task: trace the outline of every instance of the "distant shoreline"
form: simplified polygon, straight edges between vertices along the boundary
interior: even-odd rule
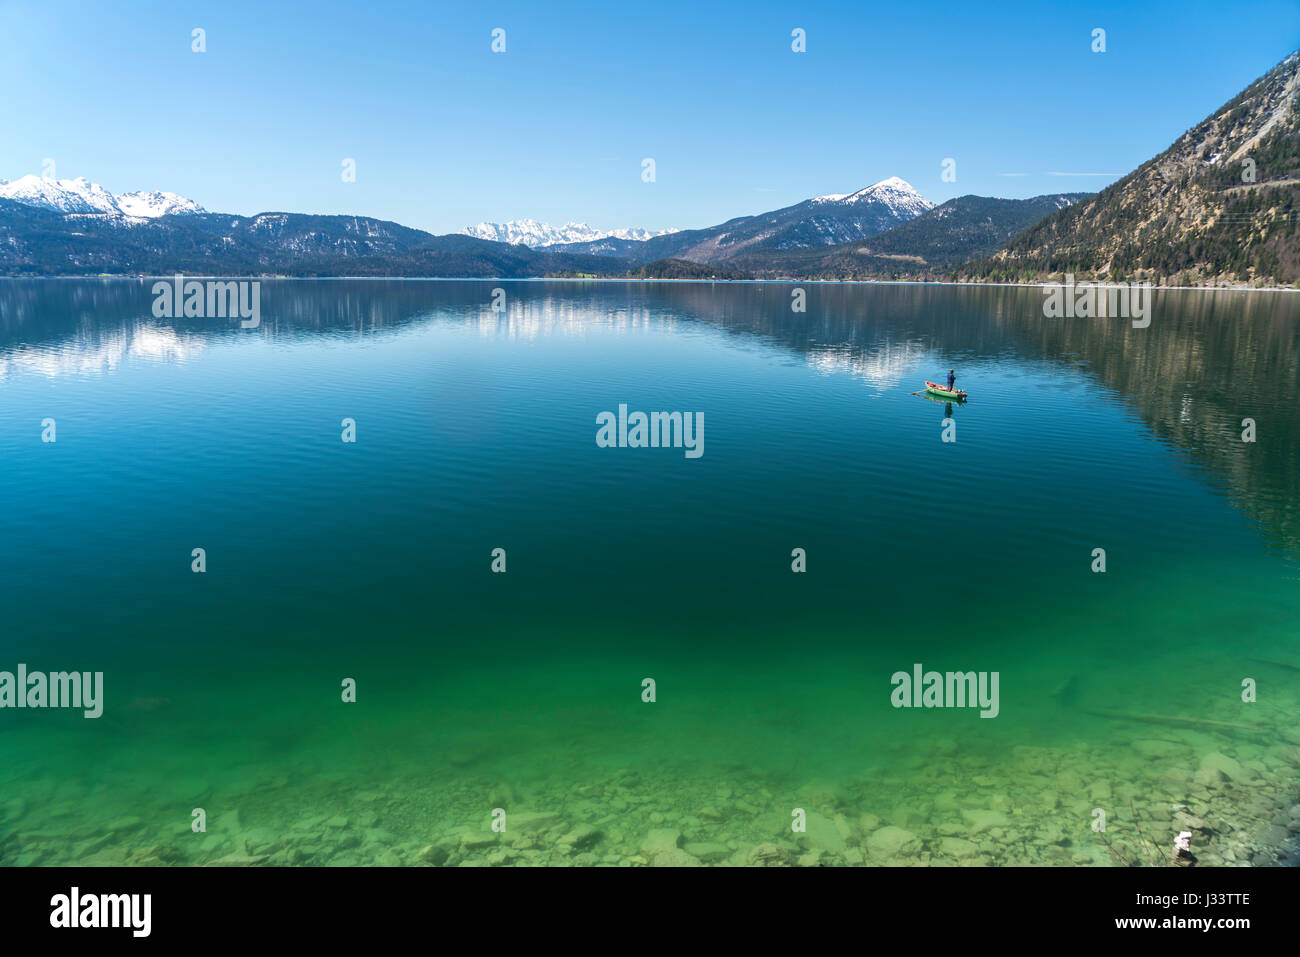
[[[278,282],[300,281],[479,282],[511,283],[534,282],[613,283],[655,284],[660,283],[706,285],[722,284],[785,285],[824,285],[843,286],[866,285],[919,285],[1020,288],[1045,288],[1066,286],[1061,282],[1000,282],[908,280],[718,279],[684,279],[617,277],[442,277],[396,276],[301,276],[182,273],[186,279],[205,280],[273,281]],[[174,280],[176,273],[133,276],[116,275],[55,276],[0,276],[0,281],[122,281],[137,282]],[[1300,286],[1198,285],[1152,285],[1154,291],[1170,290],[1244,292],[1300,292]],[[1120,283],[1088,279],[1074,284],[1116,285]]]

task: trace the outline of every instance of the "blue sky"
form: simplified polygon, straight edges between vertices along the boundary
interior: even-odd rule
[[[85,176],[114,191],[161,188],[191,197],[211,210],[248,214],[268,210],[371,215],[442,233],[484,220],[584,221],[603,228],[704,226],[901,175],[934,202],[969,193],[1014,197],[1099,188],[1144,162],[1300,45],[1300,2],[979,3],[520,3],[20,2],[0,0],[0,178],[15,179],[53,158],[58,178]],[[207,53],[191,52],[191,29],[206,30]],[[491,30],[506,29],[506,53],[491,53]],[[791,30],[806,30],[807,53],[791,52]],[[1091,52],[1091,32],[1106,29],[1107,53]],[[356,183],[341,182],[343,159],[356,159]],[[941,181],[942,160],[955,158],[957,182]],[[641,161],[656,160],[656,183],[641,181]]]

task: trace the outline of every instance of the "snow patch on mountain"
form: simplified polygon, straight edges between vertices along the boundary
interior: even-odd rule
[[[138,191],[116,195],[116,199],[119,207],[125,215],[134,217],[151,218],[167,215],[200,214],[206,212],[203,207],[189,199],[167,191]]]
[[[501,223],[482,223],[464,228],[460,233],[482,239],[526,246],[533,248],[551,245],[593,241],[611,238],[636,241],[643,241],[660,235],[677,232],[675,228],[655,232],[641,228],[627,228],[611,230],[601,230],[584,223],[570,222],[558,227],[531,219],[525,219]]]
[[[908,219],[913,218],[933,208],[935,204],[926,199],[901,177],[893,176],[852,193],[842,194],[830,194],[813,198],[811,202],[819,204],[855,205],[865,202],[879,203],[891,209],[902,218]]]
[[[114,195],[105,188],[82,177],[70,180],[41,177],[30,174],[11,182],[0,180],[0,197],[33,206],[48,209],[65,214],[94,214],[133,218],[153,218],[166,215],[206,212],[203,208],[189,199],[167,192],[136,192]]]

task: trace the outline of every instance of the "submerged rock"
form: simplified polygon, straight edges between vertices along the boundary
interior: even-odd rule
[[[836,808],[844,804],[844,795],[837,786],[820,779],[814,779],[801,787],[797,792],[801,799],[805,800],[813,806],[826,809]]]
[[[942,839],[940,846],[943,853],[954,858],[961,859],[972,857],[978,851],[978,846],[971,841],[955,837],[947,837]]]
[[[563,823],[560,813],[546,811],[507,813],[506,822],[507,833],[522,835],[534,835],[538,834]]]
[[[485,831],[466,831],[461,833],[460,844],[464,850],[474,850],[496,845],[498,841],[498,836],[495,832]]]
[[[436,866],[444,864],[447,860],[449,855],[449,849],[444,845],[435,845],[431,844],[426,846],[420,850],[416,856],[418,861],[422,863]]]
[[[599,842],[603,836],[600,830],[590,825],[579,825],[559,839],[559,844],[568,846],[575,851],[584,850]]]
[[[677,849],[681,841],[681,833],[674,829],[659,828],[651,830],[640,845],[640,851],[645,856],[652,859],[660,852]]]
[[[969,809],[961,811],[963,818],[971,828],[973,834],[990,828],[1006,826],[1008,822],[1007,816],[1003,812],[995,810],[974,810]]]
[[[120,867],[126,865],[130,854],[128,848],[121,846],[111,846],[103,849],[79,861],[79,866],[92,867]]]
[[[808,813],[806,822],[807,828],[805,833],[798,836],[803,839],[801,843],[807,844],[813,849],[831,851],[842,855],[847,848],[844,838],[839,830],[832,821],[823,815],[816,813]]]
[[[1193,776],[1193,782],[1201,788],[1206,789],[1217,786],[1227,779],[1220,770],[1210,767],[1202,767],[1197,770]]]
[[[790,866],[790,859],[787,852],[775,844],[769,842],[758,845],[751,853],[749,857],[749,865],[754,866]]]
[[[700,866],[701,861],[697,858],[681,848],[674,848],[663,850],[654,855],[652,862],[654,867],[671,867]]]
[[[180,851],[173,846],[160,844],[149,848],[141,853],[132,857],[131,861],[134,866],[169,866],[184,863],[184,858]]]
[[[1180,827],[1193,830],[1201,830],[1204,826],[1204,822],[1202,818],[1191,814],[1185,811],[1179,811],[1176,815],[1176,820]]]
[[[1207,776],[1214,780],[1214,771],[1235,783],[1245,783],[1253,777],[1254,773],[1245,768],[1233,758],[1216,751],[1206,754],[1201,760],[1197,778],[1201,781],[1201,772],[1210,772]]]
[[[1270,824],[1262,829],[1257,840],[1264,846],[1270,848],[1281,848],[1288,838],[1288,833],[1287,829],[1279,826]]]
[[[909,845],[916,841],[916,835],[912,832],[899,827],[890,825],[878,829],[867,838],[867,849],[869,858],[877,860],[889,860],[899,855]]]
[[[218,859],[208,862],[208,866],[253,866],[263,864],[268,858],[264,855],[256,855],[230,854]]]
[[[1185,745],[1159,739],[1140,739],[1133,742],[1133,749],[1146,758],[1162,758],[1182,753],[1187,750]]]
[[[684,850],[689,854],[706,863],[712,863],[723,860],[730,856],[732,852],[726,845],[714,842],[691,842],[684,845]]]

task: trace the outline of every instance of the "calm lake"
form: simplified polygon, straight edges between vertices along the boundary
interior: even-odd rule
[[[1113,853],[1147,862],[1132,818],[1165,853],[1183,829],[1203,864],[1286,861],[1300,772],[1300,299],[1282,292],[1158,291],[1147,329],[1121,319],[1044,319],[1041,289],[806,284],[807,312],[792,312],[790,285],[586,282],[263,281],[258,328],[227,319],[155,319],[150,281],[2,281],[0,301],[0,672],[103,672],[103,716],[56,708],[0,708],[0,864],[134,863],[489,864],[1115,864]],[[894,674],[922,670],[998,675],[996,717],[970,707],[894,707]],[[699,413],[703,450],[598,446],[597,415],[628,411]],[[914,393],[953,368],[971,400],[953,406]]]

